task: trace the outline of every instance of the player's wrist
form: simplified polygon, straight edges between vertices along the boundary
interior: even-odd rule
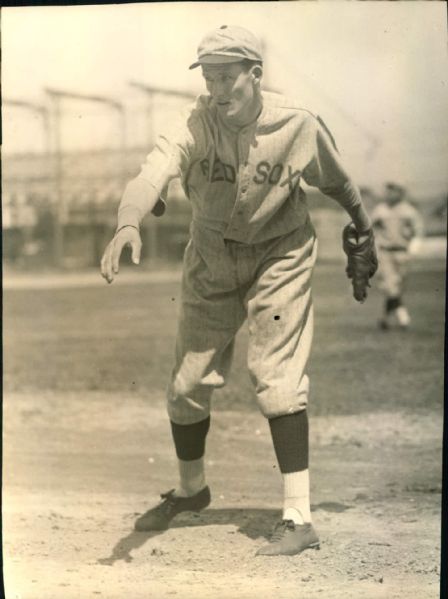
[[[358,241],[362,239],[363,240],[369,237],[372,233],[372,228],[371,226],[367,226],[364,224],[358,224],[352,221],[348,226],[352,233],[358,240]]]
[[[369,235],[372,230],[372,226],[367,226],[369,227],[364,226],[362,227],[356,227],[356,229],[359,235]]]
[[[131,224],[125,224],[118,227],[117,228],[115,232],[115,236],[121,231],[126,228],[130,228],[129,227],[134,229],[138,231],[136,232],[140,232],[140,230],[138,226]]]
[[[358,235],[369,235],[372,229],[372,224],[370,221],[366,222],[364,220],[360,222],[354,221],[352,221],[352,226],[355,228]]]

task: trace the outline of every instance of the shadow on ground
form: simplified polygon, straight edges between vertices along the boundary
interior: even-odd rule
[[[268,538],[270,532],[279,516],[279,510],[261,509],[208,509],[200,514],[188,513],[178,515],[171,525],[170,529],[216,525],[232,525],[238,528],[236,532],[256,540],[261,537]],[[121,560],[128,562],[132,561],[131,551],[139,548],[145,544],[148,540],[160,535],[167,531],[141,532],[133,531],[118,541],[109,557],[99,559],[98,563],[104,565],[111,565],[115,562]]]
[[[236,533],[242,534],[253,540],[261,538],[268,539],[273,528],[280,515],[279,510],[265,509],[247,509],[229,508],[227,509],[208,509],[200,514],[192,513],[186,513],[178,515],[171,525],[170,529],[216,525],[232,525],[237,527]],[[149,540],[166,532],[167,531],[140,532],[132,531],[116,543],[109,557],[97,559],[100,565],[112,565],[117,561],[123,560],[128,563],[133,560],[131,552],[141,547]],[[324,502],[311,507],[313,511],[321,509],[325,511],[336,512],[341,512],[352,507],[334,502]]]

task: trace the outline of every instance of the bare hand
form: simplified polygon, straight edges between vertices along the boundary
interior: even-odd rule
[[[101,274],[110,284],[114,279],[114,275],[119,272],[119,262],[122,251],[125,246],[130,246],[132,251],[132,262],[139,265],[142,244],[139,231],[135,228],[130,226],[126,226],[118,232],[107,246],[101,261]]]

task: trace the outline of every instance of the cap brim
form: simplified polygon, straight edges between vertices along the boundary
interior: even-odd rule
[[[214,55],[209,54],[202,57],[196,62],[191,65],[188,69],[193,69],[199,66],[204,65],[213,65],[234,63],[241,62],[246,58],[241,56],[235,56],[212,54]]]

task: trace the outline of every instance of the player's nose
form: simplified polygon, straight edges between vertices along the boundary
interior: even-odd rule
[[[214,85],[214,96],[217,98],[221,99],[225,99],[226,95],[226,86],[225,82],[216,81]]]

